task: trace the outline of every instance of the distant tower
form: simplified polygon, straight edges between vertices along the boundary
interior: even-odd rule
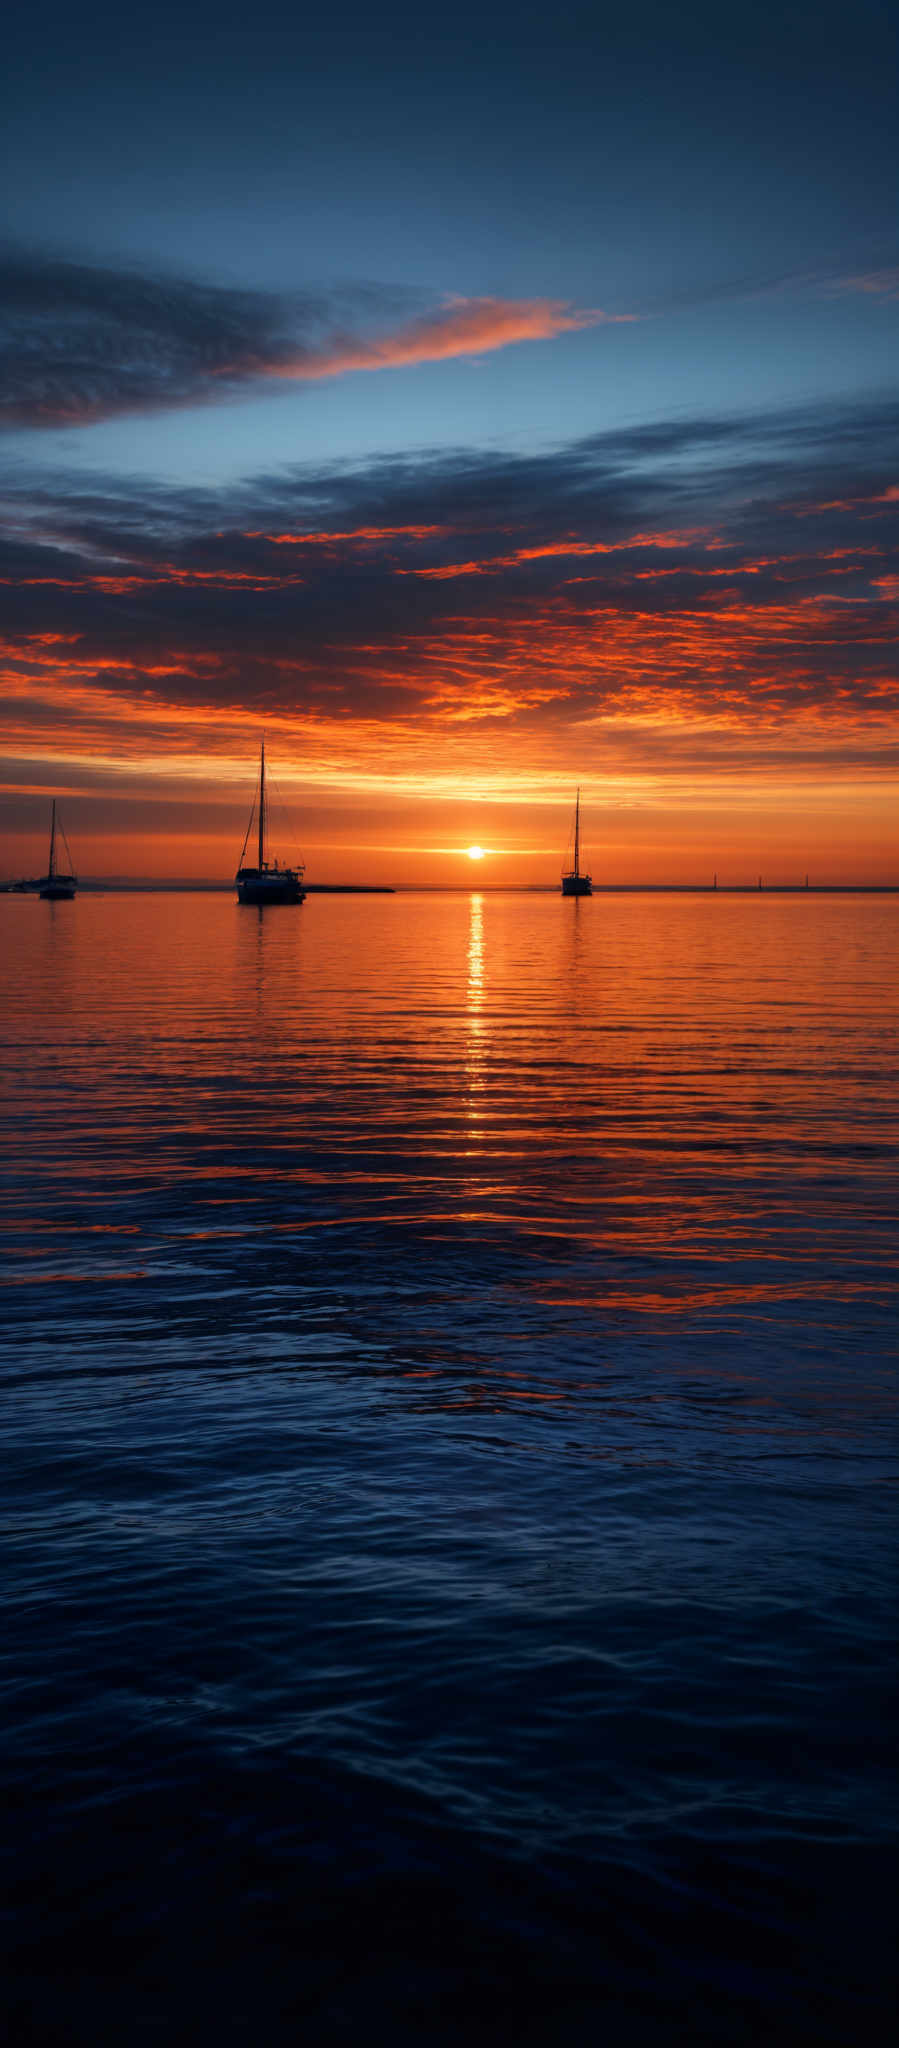
[[[713,889],[717,891],[717,872],[715,872],[713,880]]]
[[[762,889],[762,879],[761,874],[758,879],[758,890],[761,891]]]

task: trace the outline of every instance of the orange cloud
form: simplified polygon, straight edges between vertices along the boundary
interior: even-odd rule
[[[421,539],[442,535],[447,529],[439,525],[404,525],[379,527],[368,526],[342,531],[323,531],[271,533],[260,530],[247,531],[246,538],[263,540],[278,546],[328,547],[340,543],[371,544],[393,539]]]
[[[647,861],[669,792],[672,844],[703,847],[707,808],[723,819],[730,799],[763,829],[782,797],[786,848],[800,795],[802,852],[830,847],[835,789],[860,846],[845,871],[881,874],[896,832],[885,792],[895,771],[899,685],[895,672],[895,596],[885,522],[865,518],[897,507],[899,490],[871,468],[801,475],[790,495],[854,508],[822,530],[778,522],[787,493],[778,478],[778,504],[710,499],[595,479],[581,453],[523,464],[521,489],[511,487],[509,462],[384,471],[256,490],[161,522],[154,497],[143,514],[97,520],[94,506],[29,507],[6,560],[12,589],[3,662],[5,752],[31,789],[85,786],[84,817],[130,818],[137,791],[174,873],[186,864],[178,818],[208,819],[210,870],[228,871],[230,793],[243,785],[263,723],[286,777],[325,818],[365,816],[364,841],[331,821],[321,826],[348,876],[355,849],[382,849],[382,876],[404,838],[396,818],[415,815],[435,859],[455,837],[429,823],[428,805],[478,798],[523,808],[573,780],[621,792],[622,873],[636,847]],[[458,820],[459,842],[505,843],[486,814]]]
[[[434,580],[448,580],[459,576],[482,575],[502,569],[514,568],[534,561],[559,557],[604,556],[636,549],[675,549],[705,538],[700,529],[685,529],[681,532],[638,533],[622,541],[613,543],[589,542],[572,539],[518,549],[509,554],[447,565],[397,572]],[[710,547],[721,544],[710,541],[705,544]]]
[[[493,297],[471,299],[453,297],[436,313],[419,318],[391,334],[371,339],[333,337],[317,351],[304,351],[294,358],[265,365],[267,374],[283,378],[313,381],[363,370],[369,371],[492,352],[523,341],[546,340],[561,334],[604,324],[626,324],[638,317],[630,314],[614,315],[599,309],[575,309],[564,301],[545,299],[509,301]]]
[[[899,485],[889,485],[881,492],[871,496],[863,496],[844,499],[836,499],[808,504],[784,504],[778,509],[798,517],[807,517],[830,511],[861,511],[864,516],[876,516],[879,507],[887,509],[899,502]]]

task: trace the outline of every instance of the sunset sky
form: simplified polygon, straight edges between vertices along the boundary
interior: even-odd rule
[[[305,858],[309,880],[467,884],[475,841],[481,885],[556,880],[580,783],[588,854],[596,881],[801,881],[898,881],[899,347],[896,42],[887,4],[713,7],[464,4],[435,19],[413,7],[343,5],[329,28],[298,9],[195,4],[109,9],[18,9],[5,34],[2,290],[2,876],[40,871],[54,793],[82,876],[229,878],[238,862],[263,729],[285,812],[279,850]]]

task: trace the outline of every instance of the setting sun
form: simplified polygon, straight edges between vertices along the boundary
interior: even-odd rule
[[[484,849],[477,845],[468,846],[467,852],[468,858],[476,861],[484,858]]]

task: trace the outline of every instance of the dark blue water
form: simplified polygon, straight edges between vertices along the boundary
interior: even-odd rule
[[[887,2040],[891,1979],[896,1591],[899,902],[886,898],[312,897],[301,910],[245,911],[226,897],[83,897],[70,906],[0,898],[5,991],[3,1757],[7,1861],[6,1988],[13,2040],[88,2044],[179,2040],[616,2043]]]

